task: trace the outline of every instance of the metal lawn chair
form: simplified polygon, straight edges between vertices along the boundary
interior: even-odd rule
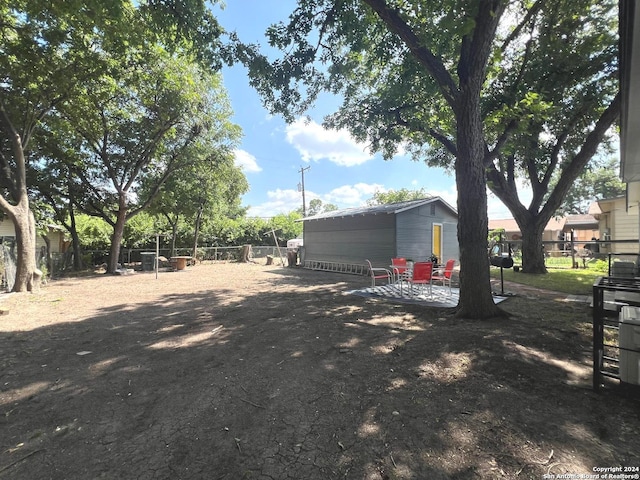
[[[421,285],[421,291],[424,292],[425,285],[429,285],[429,290],[430,298],[433,298],[432,288],[433,266],[433,262],[415,262],[413,268],[412,276],[406,280],[410,285],[411,288],[410,293],[413,298],[414,294],[414,285]]]
[[[455,259],[449,259],[446,263],[444,269],[440,272],[436,271],[431,279],[437,282],[442,282],[443,288],[448,282],[449,290],[449,295],[453,294],[452,293],[451,284],[453,271],[455,266]]]
[[[395,257],[391,259],[392,275],[394,284],[399,284],[400,288],[400,294],[402,295],[403,288],[402,284],[408,280],[408,278],[411,274],[411,268],[408,266],[406,258],[400,257]]]
[[[372,266],[371,262],[367,259],[366,261],[368,265],[370,275],[372,283],[372,287],[376,286],[375,284],[376,280],[382,279],[386,279],[387,283],[391,283],[392,275],[390,271],[385,268],[375,267]]]

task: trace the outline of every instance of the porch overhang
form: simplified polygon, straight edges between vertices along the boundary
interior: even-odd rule
[[[620,86],[622,96],[620,121],[621,165],[620,174],[623,181],[628,183],[633,182],[640,182],[640,9],[636,8],[636,0],[620,0],[619,4],[620,38]],[[633,203],[630,199],[628,203]]]

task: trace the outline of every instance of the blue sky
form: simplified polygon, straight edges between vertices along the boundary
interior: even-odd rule
[[[224,84],[228,92],[234,112],[233,121],[242,127],[244,136],[236,153],[236,163],[242,167],[251,188],[243,198],[243,204],[249,207],[248,216],[268,217],[300,208],[302,204],[302,195],[297,188],[301,180],[300,169],[310,167],[305,173],[305,188],[306,204],[314,197],[342,208],[361,206],[378,190],[384,191],[405,188],[413,190],[423,189],[430,194],[439,196],[456,208],[455,178],[442,169],[428,168],[424,163],[412,161],[408,156],[399,156],[387,162],[378,154],[371,155],[363,145],[357,144],[345,131],[327,131],[321,127],[323,116],[333,112],[340,103],[339,99],[326,97],[308,113],[310,123],[300,119],[288,126],[280,116],[273,116],[263,107],[259,96],[249,84],[246,69],[240,65],[223,69]],[[213,11],[226,31],[236,31],[244,42],[265,43],[264,32],[270,24],[286,20],[296,4],[291,0],[230,0],[222,11],[216,6]],[[511,218],[507,209],[495,197],[489,196],[489,218]]]

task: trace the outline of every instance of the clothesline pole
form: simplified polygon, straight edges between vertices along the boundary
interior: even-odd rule
[[[278,248],[278,253],[281,260],[281,264],[283,267],[285,266],[284,259],[282,256],[278,242],[275,232],[277,231],[274,229],[270,230],[272,231],[266,233],[265,235],[268,235],[270,232],[273,236],[274,240],[277,250]]]

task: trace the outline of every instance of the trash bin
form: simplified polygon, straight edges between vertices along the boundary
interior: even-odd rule
[[[154,271],[155,269],[155,260],[156,256],[155,252],[141,252],[142,266],[142,271]]]
[[[640,307],[623,306],[620,313],[619,334],[619,346],[620,350],[619,367],[620,380],[629,384],[640,385]]]
[[[288,267],[295,267],[297,264],[298,254],[296,250],[290,250],[292,249],[288,250],[287,251],[287,255]]]

